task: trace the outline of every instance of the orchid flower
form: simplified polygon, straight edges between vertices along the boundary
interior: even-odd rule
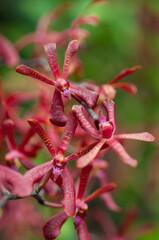
[[[133,84],[125,82],[121,83],[118,83],[118,81],[119,81],[125,77],[132,74],[138,70],[141,69],[141,66],[139,65],[135,66],[134,67],[122,70],[116,77],[107,83],[100,86],[98,86],[92,83],[87,82],[85,83],[84,81],[83,85],[87,87],[89,89],[93,91],[94,91],[100,95],[99,101],[101,102],[105,99],[109,99],[113,100],[115,97],[116,93],[116,89],[120,89],[128,93],[133,95],[136,94],[137,90],[136,86]]]
[[[123,147],[120,142],[115,139],[132,139],[150,142],[154,141],[154,138],[150,133],[146,132],[139,133],[121,134],[114,134],[116,129],[115,116],[115,104],[113,101],[109,100],[105,100],[104,102],[103,100],[103,105],[107,113],[107,117],[105,117],[101,110],[99,116],[99,130],[95,129],[88,121],[85,117],[83,111],[82,106],[76,105],[73,106],[73,112],[78,120],[81,126],[87,133],[96,138],[99,139],[99,140],[95,147],[84,156],[78,159],[76,163],[77,167],[81,167],[80,168],[84,167],[90,163],[97,155],[104,145],[113,149],[123,162],[133,167],[137,167],[137,161],[128,155],[128,154]]]
[[[49,64],[55,79],[54,81],[45,76],[38,72],[24,65],[21,65],[16,68],[16,71],[21,74],[37,79],[48,84],[56,87],[53,97],[50,113],[50,121],[54,124],[58,126],[65,126],[67,120],[66,116],[64,112],[64,105],[63,103],[61,94],[65,97],[70,100],[71,96],[77,100],[83,101],[84,102],[89,106],[93,107],[96,103],[98,98],[98,94],[83,87],[75,85],[70,83],[66,80],[68,75],[69,70],[72,59],[78,49],[79,43],[77,40],[74,40],[69,43],[65,56],[65,57],[62,76],[61,75],[58,64],[56,50],[56,44],[54,43],[49,43],[44,46],[44,47]]]

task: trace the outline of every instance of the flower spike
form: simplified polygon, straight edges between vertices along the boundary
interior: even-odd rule
[[[65,79],[67,78],[70,66],[72,59],[76,52],[79,46],[79,41],[75,40],[74,40],[70,42],[67,49],[65,56],[64,64],[63,69],[63,71],[62,78]]]
[[[36,120],[32,119],[31,119],[29,120],[28,121],[29,125],[31,126],[40,137],[49,151],[53,157],[56,155],[55,152],[55,150],[54,150],[49,138],[48,137],[45,131],[42,127]]]

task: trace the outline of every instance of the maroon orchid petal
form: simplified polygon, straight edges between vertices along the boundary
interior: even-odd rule
[[[70,82],[70,85],[71,93],[75,94],[78,98],[87,104],[88,106],[93,107],[96,105],[99,95],[95,92],[88,89],[84,87],[75,85],[76,84],[71,84]],[[72,97],[74,97],[73,94]]]
[[[73,217],[75,213],[75,190],[74,183],[70,174],[68,170],[66,169],[68,168],[65,168],[62,173],[62,177],[63,179],[61,188],[64,196],[62,203],[63,203],[65,212],[71,217]]]
[[[144,141],[150,142],[155,140],[155,139],[150,133],[146,132],[141,132],[143,133],[136,133],[124,134],[120,134],[114,135],[114,138],[117,139],[132,139]]]
[[[115,88],[121,89],[126,92],[133,95],[137,93],[137,88],[134,84],[126,83],[118,83],[111,85]]]
[[[91,238],[87,228],[87,226],[84,220],[82,218],[80,222],[80,223],[77,229],[77,235],[79,240],[91,240]]]
[[[43,177],[52,167],[52,161],[49,161],[49,162],[42,164],[33,168],[29,170],[24,174],[24,178],[27,184],[32,190],[33,192],[33,188],[35,183],[40,181]]]
[[[18,52],[16,50],[10,41],[0,34],[0,54],[4,59],[5,62],[8,67],[14,67],[18,64],[19,60]]]
[[[30,139],[35,133],[34,129],[30,128],[26,133],[23,138],[19,146],[18,150],[22,152],[24,149],[26,145]]]
[[[113,183],[109,183],[111,184],[106,184],[106,185],[100,188],[87,197],[84,201],[86,203],[90,202],[91,201],[96,198],[102,194],[106,192],[109,192],[115,189],[116,187],[117,186]]]
[[[53,157],[56,155],[55,150],[53,148],[52,144],[45,131],[42,127],[36,120],[32,119],[31,119],[27,121],[29,124],[40,137],[49,151]]]
[[[106,111],[107,111],[108,117],[108,121],[109,121],[113,124],[114,130],[114,132],[116,127],[115,118],[115,105],[114,101],[108,100],[109,99],[103,101],[103,105]]]
[[[109,193],[103,193],[101,196],[102,199],[109,210],[116,212],[120,212],[121,210],[121,209],[114,201],[114,199],[113,199],[111,194]]]
[[[90,173],[92,169],[92,165],[89,165],[85,167],[81,170],[80,178],[79,191],[78,189],[77,199],[82,199],[83,197],[84,192],[87,184]]]
[[[84,115],[84,113],[82,107],[83,106],[78,105],[74,105],[72,109],[73,111],[73,112],[77,118],[81,126],[87,133],[96,138],[100,138],[99,139],[102,137],[99,131],[97,130],[93,127],[92,126],[89,122]]]
[[[16,68],[16,72],[17,72],[23,75],[31,77],[35,79],[37,79],[41,81],[50,85],[54,85],[53,86],[55,85],[54,81],[48,78],[37,71],[24,65],[20,65]]]
[[[82,168],[86,166],[92,161],[94,160],[94,159],[97,155],[100,150],[104,144],[105,143],[105,139],[101,139],[94,147],[92,150],[91,150],[85,155],[81,157],[77,160],[76,165],[77,167]]]
[[[12,132],[13,135],[13,128],[14,124],[12,120],[10,119],[6,119],[3,123],[1,127],[0,128],[0,142],[8,135]],[[15,149],[15,141],[13,137],[12,138],[12,147],[13,145]]]
[[[57,179],[55,183],[61,188],[63,195],[63,199],[62,204],[63,202],[65,212],[71,217],[73,217],[75,213],[75,188],[73,180],[67,168],[64,168],[63,172],[62,170],[62,176],[60,175]],[[54,180],[53,177],[52,180]]]
[[[68,118],[63,134],[61,142],[58,149],[58,153],[64,154],[65,151],[68,147],[71,140],[74,135],[77,125],[77,120],[75,116],[72,112],[73,111],[71,111],[68,117]]]
[[[109,209],[112,211],[118,212],[122,210],[121,209],[114,201],[114,200],[109,192],[107,193],[103,193],[101,196],[102,199],[108,208]],[[108,184],[108,180],[106,175],[105,172],[106,171],[100,171],[98,175],[98,178],[100,182],[100,184],[102,187],[106,184]]]
[[[54,43],[46,43],[48,44],[44,45],[45,52],[49,63],[50,67],[55,78],[56,81],[59,78],[61,78],[61,76],[58,64],[56,49],[56,44]]]
[[[117,141],[113,139],[112,139],[108,141],[109,146],[112,148],[121,159],[123,162],[135,168],[137,165],[137,161],[131,157],[130,157],[121,144]]]
[[[79,42],[80,41],[74,40],[70,42],[67,49],[65,56],[63,70],[62,78],[65,79],[67,78],[68,74],[68,73],[72,59],[76,52],[79,46]]]
[[[86,154],[93,148],[94,148],[94,147],[98,142],[99,141],[95,142],[81,149],[77,152],[70,155],[71,156],[66,157],[66,161],[71,161],[76,159]]]
[[[22,197],[29,196],[32,192],[32,188],[28,185],[23,176],[19,173],[7,167],[0,165],[0,187],[5,188],[10,192],[13,194],[15,194],[20,197]]]
[[[109,84],[111,84],[115,83],[121,79],[131,74],[140,69],[141,69],[141,66],[134,66],[134,67],[127,69],[124,70],[119,73],[114,79],[109,82]]]
[[[73,22],[72,27],[75,28],[76,28],[82,25],[88,24],[96,26],[99,22],[99,17],[96,15],[91,15],[89,16],[82,16],[78,18]]]
[[[23,154],[20,154],[19,158],[18,159],[23,166],[28,170],[33,168],[37,165],[33,162],[27,157]]]
[[[61,232],[61,228],[62,226],[68,218],[68,215],[64,212],[66,211],[63,211],[59,213],[54,216],[45,224],[43,228],[43,232],[45,240],[50,240],[55,239],[59,236]]]
[[[56,89],[55,89],[53,98],[50,112],[49,117],[51,123],[58,126],[62,126],[61,127],[66,125],[67,119],[67,118],[64,111],[64,105],[62,99],[61,93]]]

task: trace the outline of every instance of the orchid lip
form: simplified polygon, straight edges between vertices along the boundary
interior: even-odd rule
[[[64,89],[63,92],[63,96],[67,98],[69,99],[67,100],[71,100],[71,91],[67,89]]]

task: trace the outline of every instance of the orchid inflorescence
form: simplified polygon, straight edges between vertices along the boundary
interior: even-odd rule
[[[133,159],[126,151],[122,143],[119,139],[131,139],[151,142],[155,139],[149,132],[122,134],[116,134],[115,103],[114,101],[116,89],[121,89],[131,94],[136,94],[136,88],[133,84],[127,83],[119,83],[118,81],[141,68],[139,65],[125,70],[119,73],[119,75],[108,83],[100,86],[85,81],[80,84],[70,82],[68,76],[75,59],[77,60],[76,52],[80,44],[80,40],[71,40],[68,45],[65,56],[62,74],[59,69],[56,50],[56,43],[46,43],[45,40],[51,39],[51,33],[47,34],[43,29],[43,40],[45,53],[53,75],[53,78],[43,65],[43,74],[25,65],[20,65],[16,68],[16,72],[35,79],[43,83],[50,88],[53,93],[53,97],[51,101],[46,88],[35,94],[12,94],[6,97],[0,92],[2,105],[1,112],[0,143],[5,141],[8,151],[4,157],[4,164],[0,166],[0,185],[1,195],[0,207],[4,208],[8,201],[25,198],[30,196],[36,199],[40,204],[53,208],[58,208],[62,209],[59,213],[55,215],[44,225],[43,230],[44,238],[47,240],[55,239],[60,233],[62,226],[69,217],[74,218],[74,224],[79,240],[87,240],[91,239],[85,220],[89,202],[100,196],[108,209],[118,212],[120,208],[113,199],[110,192],[116,188],[115,183],[110,183],[106,174],[107,163],[105,157],[108,149],[112,148],[122,161],[132,167],[137,167],[137,160]],[[66,37],[80,34],[79,26],[88,23],[96,25],[98,19],[94,16],[89,17],[81,16],[72,25],[70,30],[58,36],[61,44]],[[17,113],[18,107],[21,103],[39,98],[39,102],[20,119]],[[38,165],[30,159],[37,157],[39,151],[42,147],[42,142],[51,155],[51,160]],[[100,187],[92,193],[89,183],[92,178],[98,178]],[[56,203],[60,196],[58,189],[60,189],[63,195],[62,202]],[[69,165],[69,161],[77,160],[72,170]],[[21,141],[16,142],[16,134],[22,135]],[[69,108],[73,98],[79,105],[73,105]],[[26,169],[24,174],[20,173],[21,165]],[[56,202],[46,200],[45,196],[55,200]],[[37,43],[37,35],[33,42]],[[26,121],[29,123],[26,128]],[[42,141],[38,141],[40,136]],[[104,106],[105,112],[102,111]]]

